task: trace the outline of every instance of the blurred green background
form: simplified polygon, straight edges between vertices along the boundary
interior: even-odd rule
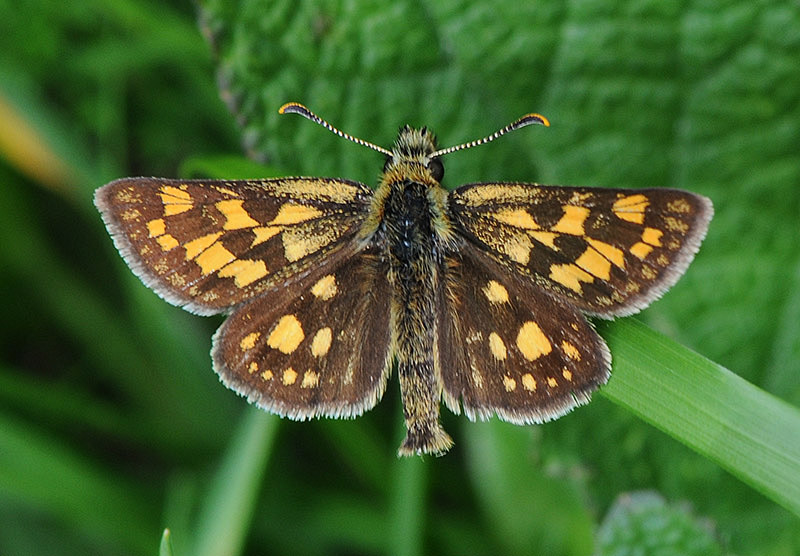
[[[445,146],[484,136],[529,110],[547,115],[553,127],[522,130],[495,143],[446,158],[446,185],[489,180],[518,180],[581,185],[685,188],[711,197],[717,211],[702,250],[684,278],[660,301],[636,318],[796,407],[800,403],[800,7],[796,2],[725,0],[717,2],[538,2],[521,6],[518,0],[417,2],[213,0],[199,2],[140,0],[53,2],[45,0],[0,0],[0,283],[3,317],[0,338],[0,555],[157,554],[163,528],[170,527],[173,554],[686,554],[791,555],[800,553],[800,525],[796,516],[604,396],[555,423],[537,427],[471,422],[443,411],[444,424],[458,444],[445,458],[397,460],[394,453],[403,433],[396,380],[377,409],[354,421],[287,422],[254,410],[217,382],[208,354],[211,335],[222,319],[194,317],[165,303],[139,283],[117,255],[90,200],[95,187],[126,175],[253,177],[276,175],[335,175],[375,184],[382,158],[296,117],[278,117],[278,106],[298,100],[352,134],[388,147],[401,124],[429,125]]]

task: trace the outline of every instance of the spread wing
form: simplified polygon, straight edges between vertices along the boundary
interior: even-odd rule
[[[449,195],[449,210],[456,229],[467,241],[509,269],[527,277],[534,283],[554,295],[569,301],[584,312],[606,317],[636,313],[645,307],[675,283],[689,265],[705,235],[713,210],[709,200],[699,195],[673,189],[651,189],[637,190],[542,186],[534,184],[507,183],[467,184]]]
[[[465,245],[463,249],[447,260],[444,287],[444,301],[441,305],[436,334],[444,402],[457,414],[462,410],[471,418],[487,419],[495,414],[502,419],[517,424],[539,423],[553,419],[588,401],[591,392],[608,380],[610,368],[610,354],[604,342],[580,312],[568,303],[548,293],[518,274],[511,273],[473,246]]]
[[[289,178],[245,181],[173,180],[150,178],[126,178],[107,184],[95,193],[95,202],[118,249],[137,276],[167,301],[199,314],[216,314],[277,287],[292,287],[293,282],[321,263],[333,264],[352,254],[355,248],[350,240],[367,214],[372,193],[368,187],[357,182],[320,178]]]
[[[704,237],[712,212],[710,200],[687,192],[664,189],[631,190],[554,187],[514,183],[469,184],[449,193],[448,212],[457,240],[457,248],[446,258],[436,334],[439,373],[445,403],[456,412],[462,410],[472,418],[487,418],[495,414],[512,423],[536,423],[553,419],[588,400],[592,391],[608,380],[611,360],[607,346],[582,313],[609,317],[637,312],[670,287],[686,269]]]
[[[383,394],[391,368],[389,299],[390,295],[384,264],[368,248],[335,268],[323,269],[299,282],[297,295],[291,297],[279,294],[261,297],[236,309],[215,334],[212,352],[215,369],[225,384],[258,406],[280,415],[296,419],[308,419],[316,416],[353,417],[373,407]]]

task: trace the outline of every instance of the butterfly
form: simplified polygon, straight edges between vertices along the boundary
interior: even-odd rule
[[[254,180],[186,180],[126,177],[97,189],[94,200],[118,250],[137,276],[166,301],[200,315],[229,314],[213,337],[212,364],[223,383],[262,409],[293,419],[356,417],[375,406],[384,393],[393,368],[397,369],[407,433],[398,454],[444,454],[454,443],[438,422],[441,403],[473,420],[496,417],[518,425],[550,421],[589,401],[590,394],[610,378],[610,349],[585,316],[608,318],[639,312],[676,282],[696,254],[714,211],[708,198],[676,189],[612,189],[495,182],[467,184],[449,192],[441,186],[444,155],[488,142],[530,124],[550,125],[544,116],[530,113],[485,138],[440,150],[428,128],[402,127],[391,151],[342,132],[299,103],[287,103],[279,112],[299,114],[347,139],[382,153],[387,158],[377,189],[347,179],[300,177]]]

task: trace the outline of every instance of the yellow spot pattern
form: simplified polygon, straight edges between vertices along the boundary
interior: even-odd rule
[[[517,385],[515,380],[511,377],[506,375],[503,379],[503,383],[506,390],[506,391],[511,392],[515,390]]]
[[[496,332],[492,332],[488,337],[488,341],[491,352],[495,359],[499,361],[506,359],[507,355],[507,350],[505,345],[503,341],[500,337]]]
[[[170,234],[164,234],[156,239],[163,251],[168,251],[174,248],[179,246],[179,242]]]
[[[136,209],[127,209],[122,214],[122,219],[125,221],[137,221],[141,218],[141,213]]]
[[[642,241],[651,245],[659,247],[662,245],[660,239],[664,233],[656,228],[645,227],[642,236]]]
[[[261,260],[238,259],[233,261],[224,267],[219,271],[218,276],[225,278],[228,277],[234,277],[236,286],[241,288],[267,275],[268,271],[265,263]]]
[[[517,347],[525,358],[530,361],[535,360],[541,356],[546,355],[552,351],[552,345],[541,329],[538,324],[532,321],[527,321],[521,327],[517,336],[516,343]]]
[[[322,212],[316,208],[307,206],[290,203],[283,204],[274,219],[269,224],[274,226],[277,225],[288,225],[295,224],[309,220],[321,216]]]
[[[171,186],[163,186],[161,189],[162,193],[159,194],[164,205],[164,212],[165,216],[170,216],[182,213],[193,208],[193,203],[190,195],[187,191]]]
[[[183,275],[177,274],[170,274],[165,277],[169,282],[172,285],[177,288],[183,288],[186,283],[186,279]]]
[[[631,254],[642,260],[653,250],[653,247],[645,243],[641,242],[636,242],[630,249]]]
[[[573,375],[571,371],[565,368],[562,371],[562,375],[567,381],[571,382],[572,380]]]
[[[575,264],[601,280],[610,280],[611,262],[599,253],[593,247],[589,246],[579,258],[575,260]]]
[[[335,276],[329,274],[323,277],[312,286],[311,291],[314,296],[325,301],[329,300],[335,296],[338,290]]]
[[[689,228],[688,224],[680,220],[673,217],[665,217],[664,222],[666,227],[669,231],[678,232],[682,234],[686,234]]]
[[[327,354],[330,348],[332,341],[332,331],[330,327],[326,327],[317,331],[312,339],[311,348],[311,352],[313,356],[318,358]]]
[[[243,200],[224,200],[216,203],[215,206],[226,219],[222,229],[231,230],[247,228],[251,228],[259,225],[259,222],[252,218],[243,207]]]
[[[633,195],[625,196],[617,200],[612,206],[612,210],[617,217],[624,220],[638,224],[643,224],[646,209],[650,205],[646,196],[641,194],[635,194]]]
[[[293,353],[303,340],[305,336],[301,325],[295,315],[287,314],[280,319],[267,340],[267,344],[272,348],[280,351],[285,354]]]
[[[582,293],[582,287],[580,282],[585,282],[590,283],[594,281],[594,277],[571,262],[566,264],[555,264],[551,265],[549,278],[578,293]]]
[[[494,304],[507,303],[509,299],[508,290],[501,284],[494,280],[490,280],[482,290],[489,301]]]
[[[561,344],[562,349],[567,356],[571,359],[579,361],[581,360],[581,356],[580,352],[575,345],[565,340]]]
[[[591,247],[595,249],[617,267],[623,269],[625,268],[624,256],[624,252],[620,249],[610,244],[591,238],[587,238],[587,241]]]
[[[237,258],[220,243],[216,242],[209,247],[195,258],[195,262],[199,265],[203,274],[210,274],[220,269]]]
[[[166,228],[164,218],[151,220],[147,223],[147,227],[150,237],[156,237],[161,235],[165,233]]]
[[[540,227],[529,213],[523,209],[505,209],[494,213],[494,219],[498,221],[518,228],[534,230],[540,229]]]
[[[186,260],[190,260],[196,257],[215,242],[222,234],[222,232],[216,232],[198,238],[186,243],[183,248],[186,250]]]
[[[281,228],[277,226],[267,226],[263,227],[254,228],[252,231],[255,236],[251,244],[251,248],[255,246],[268,240],[281,232]]]
[[[254,374],[258,369],[258,363],[254,361],[253,361],[249,364],[248,369],[248,373],[250,374]]]
[[[298,374],[295,370],[290,367],[283,372],[282,377],[282,382],[286,387],[293,384],[297,381]]]
[[[282,236],[285,257],[288,261],[293,262],[298,260],[313,252],[317,251],[322,247],[330,242],[329,238],[321,234],[314,235],[310,234],[289,233],[285,231]]]
[[[261,334],[258,332],[252,332],[243,338],[240,342],[240,347],[242,351],[246,351],[252,349],[255,345]]]
[[[526,265],[529,261],[532,244],[530,240],[527,236],[522,235],[517,237],[511,238],[501,246],[497,247],[514,261],[522,265]]]
[[[667,209],[673,212],[680,213],[691,213],[692,209],[691,205],[684,199],[678,199],[672,201],[667,204]]]
[[[524,388],[529,391],[536,391],[537,387],[537,382],[530,373],[525,373],[522,377],[522,383]]]
[[[555,232],[537,231],[532,231],[534,232],[529,232],[531,236],[534,239],[552,249],[557,251],[558,249],[554,242],[555,239],[559,234]]]
[[[553,377],[548,377],[547,380],[548,386],[552,388],[554,388],[558,386],[557,380]]]
[[[319,382],[319,376],[316,372],[309,370],[304,373],[302,382],[301,383],[301,388],[312,388],[317,386]]]
[[[590,213],[590,208],[567,205],[564,208],[564,214],[557,224],[551,228],[551,231],[565,234],[581,236],[585,234],[584,223]]]
[[[163,218],[151,220],[146,225],[148,231],[149,237],[156,238],[156,242],[160,245],[162,251],[168,251],[177,247],[180,245],[176,238],[175,238],[170,234],[165,233],[166,226]],[[165,272],[159,271],[162,275]]]
[[[214,190],[215,188],[218,192],[234,197],[238,197],[238,194],[234,191],[230,189],[224,187],[218,186],[214,186]]]
[[[268,381],[272,379],[274,375],[272,371],[270,370],[265,370],[265,371],[261,373],[262,378],[264,381]]]

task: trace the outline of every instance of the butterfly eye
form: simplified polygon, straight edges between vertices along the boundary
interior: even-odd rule
[[[442,163],[439,158],[432,158],[429,162],[427,166],[433,177],[437,182],[441,182],[444,174],[444,168]]]

